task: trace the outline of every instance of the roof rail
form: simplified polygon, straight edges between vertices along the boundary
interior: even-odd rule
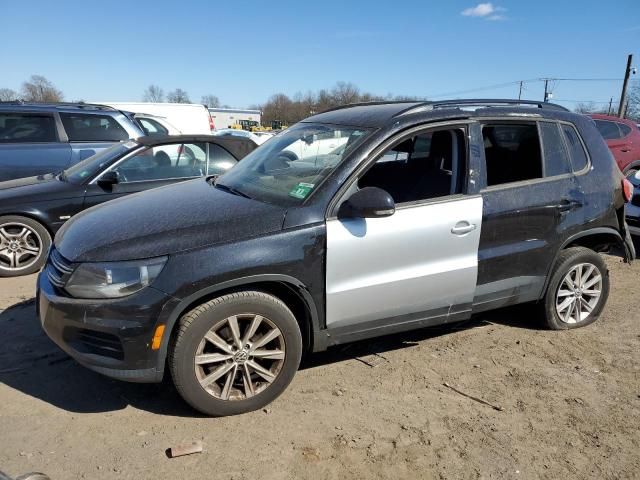
[[[455,100],[429,101],[422,100],[378,101],[351,103],[334,107],[323,112],[329,112],[353,107],[377,105],[412,104],[410,107],[397,113],[395,116],[398,116],[410,113],[416,109],[434,110],[437,109],[475,106],[480,107],[533,106],[542,109],[568,111],[568,109],[560,105],[552,103],[527,100],[505,99],[457,99]]]
[[[468,106],[492,107],[513,106],[517,106],[521,105],[526,106],[534,106],[541,109],[546,109],[568,111],[568,109],[560,105],[552,103],[527,100],[503,99],[459,99],[455,100],[448,100],[427,102],[435,109],[439,108]]]
[[[92,110],[116,110],[116,109],[107,105],[79,102],[29,102],[22,100],[13,100],[11,101],[0,101],[0,105],[16,105],[29,106],[42,107],[65,108],[74,108]]]

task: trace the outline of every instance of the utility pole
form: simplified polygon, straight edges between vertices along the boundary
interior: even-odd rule
[[[625,114],[626,106],[626,93],[629,79],[631,72],[631,68],[632,60],[633,56],[629,53],[627,62],[625,75],[620,100],[618,112],[618,117],[623,118]]]
[[[548,102],[548,95],[549,97],[548,88],[548,83],[549,79],[544,79],[545,83],[544,88],[544,102]]]
[[[608,109],[607,114],[610,115],[611,115],[612,111],[612,105],[613,97],[611,97],[610,100]]]
[[[520,81],[519,88],[519,93],[518,100],[521,100],[521,97],[523,85],[523,81]]]

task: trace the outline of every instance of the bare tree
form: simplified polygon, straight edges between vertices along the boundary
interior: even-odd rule
[[[43,76],[39,75],[32,75],[29,80],[23,83],[22,88],[22,96],[25,101],[34,102],[59,102],[63,100],[63,93],[55,87],[50,81]]]
[[[640,82],[637,82],[630,90],[628,94],[627,101],[626,117],[632,119],[636,121],[640,121]]]
[[[167,96],[168,101],[174,103],[191,103],[187,92],[179,88],[175,89],[175,90],[168,93]]]
[[[15,91],[11,89],[7,88],[0,88],[0,101],[11,101],[18,100],[18,93]]]
[[[358,102],[360,98],[360,92],[358,87],[353,84],[349,82],[345,82],[340,81],[336,85],[331,92],[335,103],[338,105],[343,105]]]
[[[154,84],[148,86],[143,95],[143,101],[147,102],[151,102],[158,103],[164,102],[164,92],[162,88]]]
[[[201,103],[205,105],[210,108],[215,108],[220,106],[220,102],[218,97],[214,95],[210,94],[201,97]]]

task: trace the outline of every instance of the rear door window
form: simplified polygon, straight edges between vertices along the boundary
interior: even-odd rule
[[[482,129],[484,142],[487,180],[487,186],[491,186],[542,178],[543,174],[541,148],[536,124],[504,123],[506,124],[485,124]]]
[[[49,115],[10,113],[0,113],[0,143],[34,143],[57,142],[57,135],[54,117]]]
[[[572,165],[575,172],[582,170],[587,166],[588,162],[587,154],[575,128],[569,125],[562,125],[562,129],[565,137],[570,155]]]
[[[595,120],[596,126],[605,140],[612,140],[621,138],[621,133],[616,122],[607,121],[601,120]]]
[[[114,142],[129,139],[128,133],[118,122],[115,118],[107,115],[102,115],[79,113],[59,113],[70,142],[100,142],[104,141],[109,142]]]
[[[570,173],[571,167],[566,150],[564,142],[557,124],[550,122],[540,122],[540,130],[542,138],[544,162],[544,176],[548,177]]]

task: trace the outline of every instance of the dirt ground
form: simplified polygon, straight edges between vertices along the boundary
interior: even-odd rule
[[[357,344],[316,355],[302,367],[287,392],[265,410],[228,418],[203,418],[186,406],[167,382],[161,385],[136,385],[110,380],[78,366],[43,335],[36,318],[33,300],[35,277],[0,279],[0,329],[3,341],[0,350],[0,469],[13,476],[30,471],[43,471],[55,479],[269,479],[482,478],[607,479],[640,478],[640,314],[636,304],[640,264],[624,265],[616,258],[608,258],[613,288],[604,316],[592,326],[563,333],[540,329],[530,306],[487,313],[462,325],[422,330]],[[168,460],[165,449],[196,440],[204,442],[204,453]],[[498,410],[457,393],[443,383],[502,408]]]

